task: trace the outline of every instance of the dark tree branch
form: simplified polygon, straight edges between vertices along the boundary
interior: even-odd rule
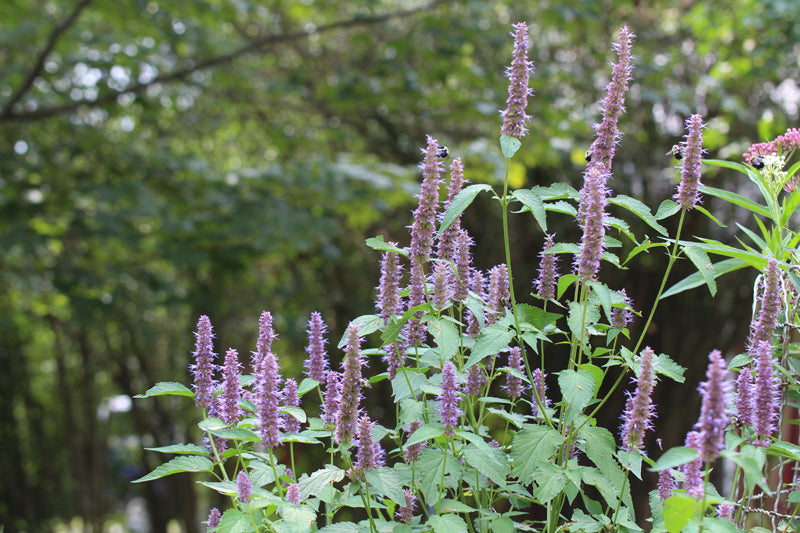
[[[257,51],[268,45],[295,41],[317,34],[348,28],[374,24],[397,18],[405,17],[433,7],[443,0],[436,0],[421,7],[368,17],[358,17],[319,26],[306,30],[270,35],[255,39],[230,52],[192,63],[187,67],[161,75],[145,83],[136,83],[123,90],[104,93],[93,99],[82,99],[64,104],[27,111],[15,112],[8,104],[0,116],[0,121],[28,121],[42,119],[74,111],[82,106],[96,106],[106,104],[115,100],[122,94],[137,94],[156,84],[162,84],[181,79],[196,71],[213,67],[236,60],[240,57]],[[85,4],[92,0],[83,0]]]
[[[75,23],[80,14],[88,5],[93,0],[81,0],[69,16],[60,23],[56,25],[49,37],[47,42],[39,54],[35,63],[20,86],[13,94],[0,113],[0,120],[13,116],[13,108],[24,96],[29,90],[37,76],[41,74],[45,61],[52,51],[61,35],[71,26]]]

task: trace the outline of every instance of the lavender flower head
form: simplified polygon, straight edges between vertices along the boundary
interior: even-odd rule
[[[218,508],[212,508],[209,513],[207,521],[207,526],[209,530],[215,528],[219,526],[221,520],[221,516],[220,512]]]
[[[360,383],[362,376],[361,370],[364,365],[361,352],[361,339],[358,334],[358,325],[351,323],[348,328],[346,349],[343,364],[343,370],[335,424],[336,431],[334,440],[338,443],[351,442],[357,419],[360,415],[360,402],[362,398]]]
[[[297,483],[292,483],[287,487],[286,496],[286,501],[295,505],[300,505],[300,494],[299,487]]]
[[[735,508],[733,504],[722,503],[717,506],[715,514],[716,517],[732,520]]]
[[[413,214],[414,221],[411,227],[410,257],[413,262],[426,263],[430,257],[434,240],[436,217],[439,201],[439,188],[441,181],[442,166],[436,153],[439,147],[437,140],[428,135],[427,140],[427,147],[423,150],[424,160],[420,167],[422,171],[423,179],[420,192],[417,196],[418,200],[418,206]]]
[[[659,472],[657,488],[658,492],[658,496],[661,501],[663,501],[672,496],[672,491],[675,487],[675,483],[673,475],[670,469],[664,469]]]
[[[214,336],[209,316],[203,315],[199,319],[197,325],[195,350],[193,355],[195,363],[189,367],[193,375],[193,385],[196,405],[200,407],[210,407],[214,399],[215,384],[213,375],[216,369],[214,362],[216,355],[213,351],[213,340]]]
[[[437,257],[444,260],[455,262],[456,239],[457,235],[461,229],[461,215],[458,215],[442,233],[439,238],[437,245]],[[464,183],[464,170],[462,162],[460,158],[455,158],[450,166],[450,177],[448,189],[448,197],[438,218],[441,223],[445,213],[458,193],[462,190]]]
[[[283,391],[283,397],[285,405],[288,406],[298,407],[300,404],[300,400],[298,396],[297,385],[296,380],[290,378],[285,381]],[[284,417],[283,424],[284,430],[288,433],[299,433],[301,428],[301,424],[299,420],[289,414]]]
[[[610,190],[605,186],[610,175],[601,164],[588,166],[584,176],[584,184],[580,192],[580,197],[578,213],[578,221],[583,233],[581,241],[579,254],[575,259],[574,268],[582,282],[594,281],[597,277],[604,248],[605,229],[607,225],[605,210]]]
[[[306,351],[309,357],[304,363],[306,376],[319,382],[323,382],[328,368],[327,354],[325,350],[325,334],[327,330],[326,326],[319,312],[313,312],[308,323],[308,344]]]
[[[697,431],[691,431],[686,435],[685,446],[693,448],[699,452],[701,456],[694,460],[682,465],[681,469],[684,475],[683,488],[690,496],[700,499],[704,496],[705,490],[704,482],[702,473],[703,463],[702,452],[701,450],[704,446],[705,439],[701,433]]]
[[[534,392],[532,400],[532,415],[537,419],[540,415],[539,405],[541,404],[546,409],[550,407],[550,402],[546,395],[547,389],[546,390],[545,375],[540,368],[533,371]]]
[[[770,439],[778,430],[777,422],[780,418],[781,394],[781,379],[774,374],[771,345],[769,341],[760,341],[749,351],[756,362],[756,372],[752,394],[752,405],[753,429],[759,438],[753,443],[758,446],[768,447],[771,443]]]
[[[467,230],[461,228],[457,234],[455,241],[454,261],[456,269],[456,274],[453,280],[453,285],[452,289],[454,301],[462,302],[467,298],[472,268],[472,257],[470,249],[474,243]]]
[[[252,499],[252,490],[251,481],[246,472],[242,470],[238,472],[237,479],[237,499],[239,502],[246,503],[250,502]]]
[[[340,373],[329,369],[326,376],[326,388],[324,394],[324,400],[322,412],[322,418],[325,424],[332,427],[334,426],[336,417],[339,409],[340,381]]]
[[[751,323],[750,335],[749,340],[750,344],[754,344],[760,341],[771,341],[778,323],[778,319],[781,308],[781,300],[780,293],[782,282],[780,270],[777,260],[769,257],[766,271],[763,276],[762,287],[762,294],[760,302],[760,311],[758,321]]]
[[[655,383],[654,353],[651,348],[647,347],[641,353],[639,375],[633,381],[637,384],[633,395],[627,392],[627,400],[625,410],[622,416],[621,437],[623,449],[630,452],[642,449],[646,431],[653,428],[652,420],[655,415],[655,407],[652,401],[652,394]]]
[[[503,123],[501,130],[501,135],[508,135],[520,139],[528,133],[526,126],[531,117],[526,114],[528,99],[533,93],[529,85],[529,79],[534,69],[533,62],[528,60],[527,52],[529,44],[528,37],[528,27],[524,21],[513,24],[514,31],[510,34],[514,37],[514,48],[512,64],[506,69],[506,75],[510,81],[508,90],[507,107],[502,113]]]
[[[508,270],[506,264],[500,264],[490,269],[488,287],[487,302],[492,313],[487,316],[487,325],[495,322],[504,315],[510,296],[508,276]]]
[[[257,348],[252,357],[252,365],[255,372],[260,362],[266,354],[271,351],[272,344],[277,337],[273,329],[273,319],[270,312],[265,311],[260,315],[259,322],[259,333],[257,341]]]
[[[611,323],[612,327],[621,330],[627,327],[632,322],[634,315],[630,308],[632,305],[632,298],[628,297],[624,288],[620,291],[623,301],[624,307],[613,307],[611,314]]]
[[[600,166],[607,172],[611,172],[611,164],[616,150],[616,146],[621,136],[618,126],[619,119],[625,110],[624,104],[625,96],[628,90],[632,69],[632,43],[635,36],[625,24],[619,31],[619,41],[611,46],[618,54],[618,62],[614,64],[611,79],[606,89],[606,96],[602,105],[603,111],[603,119],[601,123],[595,126],[596,132],[596,137],[590,149],[591,157],[589,167]]]
[[[384,325],[388,325],[392,315],[400,315],[403,311],[403,303],[399,295],[400,286],[400,282],[402,275],[402,268],[399,262],[399,254],[389,251],[383,253],[381,263],[381,270],[376,307],[384,321]],[[396,246],[397,244],[389,241],[389,245]]]
[[[736,392],[735,399],[736,415],[739,422],[745,426],[752,424],[753,418],[753,407],[752,396],[753,392],[752,371],[750,366],[740,369],[736,384]]]
[[[409,489],[403,489],[406,505],[399,508],[395,515],[396,519],[406,524],[410,524],[416,511],[417,497],[413,490]]]
[[[270,351],[266,351],[256,370],[253,394],[259,420],[260,433],[263,445],[269,448],[279,446],[281,441],[279,431],[281,420],[279,409],[281,399],[280,390],[281,377],[279,373],[279,366],[276,356]]]
[[[242,395],[242,388],[239,381],[241,373],[241,365],[238,360],[238,352],[234,349],[229,349],[226,353],[223,369],[222,388],[222,392],[218,399],[219,404],[218,408],[219,416],[226,424],[230,425],[234,424],[240,420],[244,413],[239,405],[239,401]]]
[[[727,397],[729,393],[730,384],[726,378],[727,370],[725,361],[719,350],[713,350],[709,356],[709,364],[706,375],[707,381],[700,384],[699,389],[702,396],[701,414],[699,420],[695,426],[695,430],[699,433],[699,445],[697,449],[703,462],[711,463],[716,459],[725,445],[725,429],[729,423],[729,412],[727,404]]]
[[[408,308],[410,309],[426,303],[425,280],[422,263],[418,262],[412,262],[410,276],[409,289]],[[405,338],[410,346],[420,346],[425,342],[426,336],[426,330],[425,326],[420,319],[424,313],[420,311],[415,313],[406,324],[404,334]]]
[[[418,459],[423,449],[427,447],[427,441],[423,441],[418,443],[407,445],[404,449],[404,457],[407,463],[413,463]],[[411,437],[415,431],[422,426],[422,422],[419,420],[414,420],[409,426],[407,433],[407,437]]]
[[[555,245],[554,240],[554,234],[546,234],[543,248],[539,255],[540,259],[539,272],[539,276],[534,282],[537,296],[542,299],[553,299],[556,295],[558,272],[557,268],[558,258],[556,254],[551,254],[545,253]]]
[[[702,116],[695,113],[686,120],[686,126],[688,131],[682,161],[681,180],[676,193],[673,198],[684,210],[692,210],[699,202],[700,195],[699,190],[701,184],[700,177],[701,159],[704,152],[702,145],[703,140],[702,131],[704,127]]]
[[[478,396],[481,394],[481,390],[487,381],[487,377],[481,368],[481,365],[477,363],[469,367],[466,381],[464,389],[464,394],[467,396]]]
[[[375,441],[372,434],[374,424],[366,414],[359,419],[356,434],[357,446],[356,455],[356,459],[354,467],[355,477],[360,478],[364,471],[374,469],[385,464],[384,457],[384,452],[379,443]]]
[[[434,266],[433,279],[433,289],[431,298],[433,306],[438,310],[442,310],[448,307],[452,300],[452,286],[451,282],[452,274],[452,270],[449,264],[441,261],[437,261]]]
[[[439,405],[439,411],[442,423],[445,427],[445,434],[450,436],[454,435],[454,429],[458,426],[459,418],[462,413],[458,406],[459,401],[457,385],[456,368],[452,362],[447,362],[442,369],[442,378],[441,393],[438,397]]]
[[[529,387],[521,378],[509,372],[506,375],[506,383],[503,387],[510,398],[515,399],[521,397],[524,391]],[[523,373],[522,353],[519,346],[515,346],[510,348],[508,359],[508,369]]]
[[[478,298],[485,299],[486,292],[485,289],[485,279],[483,273],[478,269],[473,269],[472,274],[469,281],[470,289]],[[467,332],[470,337],[475,338],[477,337],[480,331],[480,322],[477,316],[470,310],[467,314]]]

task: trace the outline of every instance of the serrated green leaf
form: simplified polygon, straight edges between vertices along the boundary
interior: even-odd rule
[[[661,295],[660,300],[680,293],[687,290],[701,286],[705,283],[704,279],[700,272],[696,272],[682,280],[671,287]],[[717,277],[723,274],[736,270],[747,267],[748,263],[738,258],[732,258],[718,262],[714,264],[714,271]]]
[[[139,483],[153,480],[180,472],[201,472],[210,471],[213,467],[213,462],[206,457],[193,455],[194,456],[183,456],[177,457],[157,467],[151,472],[131,482]]]
[[[683,251],[695,266],[698,271],[707,285],[712,296],[716,295],[716,272],[713,264],[704,250],[697,246],[692,245],[682,246]]]
[[[500,450],[496,450],[496,453],[488,454],[486,450],[479,447],[471,443],[464,448],[463,452],[463,456],[469,466],[473,467],[481,474],[487,477],[501,488],[505,486],[506,478],[510,472],[509,464],[505,463],[499,463],[500,459],[505,459]]]
[[[402,488],[402,484],[397,474],[392,468],[384,467],[379,467],[375,469],[365,471],[364,475],[372,488],[369,493],[385,496],[389,498],[398,505],[405,506],[405,497]]]
[[[384,241],[384,237],[381,235],[380,235],[366,239],[366,245],[369,247],[378,251],[393,252],[406,257],[409,255],[409,251],[404,248],[400,248]]]
[[[666,199],[659,206],[656,212],[655,217],[657,220],[661,220],[670,216],[676,213],[680,210],[680,205],[672,200]]]
[[[542,463],[538,467],[534,481],[536,485],[533,491],[536,498],[540,504],[546,504],[562,491],[565,487],[568,481],[567,477],[560,467],[549,463]]]
[[[566,290],[575,282],[581,278],[575,274],[566,274],[559,277],[558,283],[557,298],[561,298]]]
[[[656,373],[663,375],[679,383],[683,383],[685,379],[684,375],[686,368],[680,365],[673,360],[666,354],[659,354],[655,363],[655,369]]]
[[[331,524],[324,527],[319,530],[319,533],[359,533],[359,528],[355,523],[351,522],[336,522],[338,523]]]
[[[488,407],[487,411],[500,417],[507,421],[516,427],[520,428],[524,422],[525,416],[519,413],[511,412],[505,410],[492,407]]]
[[[408,446],[431,440],[444,435],[444,428],[440,425],[428,424],[424,424],[414,431],[409,437],[404,445],[404,448]]]
[[[193,444],[175,444],[166,446],[151,448],[145,448],[145,450],[159,452],[159,453],[182,454],[198,454],[209,453],[206,447]]]
[[[358,326],[358,336],[363,337],[384,327],[384,320],[378,315],[363,315],[354,319],[350,323]],[[337,346],[340,349],[346,345],[347,341],[349,326],[345,331]]]
[[[581,472],[582,481],[587,484],[596,487],[606,502],[610,507],[615,508],[618,504],[619,489],[601,473],[599,469],[589,467],[585,467]]]
[[[189,397],[194,397],[194,393],[184,385],[178,382],[160,382],[149,389],[143,394],[134,396],[134,398],[146,398],[155,396],[168,395],[184,396]]]
[[[252,521],[248,515],[237,509],[227,509],[224,513],[221,518],[220,522],[216,529],[216,533],[247,533],[253,531]]]
[[[554,323],[563,315],[556,313],[548,312],[538,307],[527,304],[518,304],[516,308],[516,312],[521,324],[525,324],[526,323],[539,330],[542,330],[549,325]]]
[[[232,440],[238,440],[252,442],[260,442],[261,440],[260,436],[248,429],[222,429],[220,430],[210,430],[209,433],[221,438]]]
[[[651,469],[653,471],[659,471],[670,468],[673,468],[689,462],[697,458],[698,454],[697,450],[689,447],[674,447],[663,453]]]
[[[500,138],[500,142],[501,150],[505,159],[509,159],[513,157],[516,152],[517,152],[521,145],[521,141],[514,137],[507,135],[502,135]]]
[[[227,424],[220,419],[216,417],[208,417],[197,424],[199,428],[204,431],[216,431],[225,429],[228,427]]]
[[[428,380],[424,374],[408,369],[399,370],[395,377],[391,382],[395,402],[399,402],[405,399],[413,399],[422,393],[422,387],[426,385]]]
[[[664,518],[664,526],[669,533],[680,533],[684,527],[690,520],[696,516],[698,503],[692,498],[682,495],[674,495],[665,500],[662,515]]]
[[[437,449],[425,448],[420,455],[417,461],[418,472],[420,472],[420,486],[426,499],[430,501],[436,501],[438,497],[439,488],[443,481],[445,488],[452,488],[456,486],[460,479],[461,467],[459,460],[450,454]]]
[[[451,321],[443,319],[432,319],[427,322],[427,331],[431,334],[436,345],[438,354],[442,361],[449,361],[458,350],[460,346],[460,336],[458,331],[455,326]]]
[[[464,366],[464,370],[479,362],[484,358],[488,356],[492,356],[507,348],[509,343],[513,338],[513,334],[506,325],[495,323],[483,329],[477,338],[471,350],[470,356]]]
[[[273,524],[277,533],[305,533],[310,532],[316,519],[316,514],[313,509],[306,505],[296,505],[289,503],[286,503],[280,506],[281,520]]]
[[[233,481],[211,482],[207,482],[201,481],[197,483],[212,489],[219,493],[227,496],[237,494],[238,490],[237,483]]]
[[[626,491],[623,495],[623,501],[630,506],[628,486],[625,482],[625,474],[614,457],[616,446],[614,436],[606,428],[585,424],[578,433],[577,447],[582,450],[590,461],[594,464],[605,479],[609,481],[616,490],[617,496],[625,487]]]
[[[491,187],[486,184],[472,184],[462,189],[453,200],[448,207],[442,219],[437,235],[438,238],[452,223],[474,200],[480,192],[490,191]]]
[[[314,390],[319,384],[319,382],[313,379],[309,378],[304,378],[301,383],[298,387],[297,394],[301,397],[312,390]]]
[[[463,519],[457,515],[453,514],[446,514],[442,515],[432,515],[428,521],[433,528],[434,533],[466,533],[469,531],[469,527]]]
[[[522,484],[529,485],[534,481],[537,469],[553,456],[562,440],[561,434],[553,429],[545,426],[525,424],[512,440],[511,456],[513,461],[512,466],[512,474],[519,479]]]
[[[309,476],[305,475],[298,480],[298,487],[302,502],[311,496],[315,496],[325,491],[330,489],[331,484],[341,481],[345,475],[345,470],[339,468],[333,465],[326,465],[325,468],[317,470]]]
[[[506,516],[496,516],[491,521],[490,531],[493,533],[514,533],[516,529],[514,521],[510,517]]]
[[[768,455],[788,458],[796,461],[800,461],[800,446],[784,441],[778,441],[769,446],[766,451]]]
[[[513,192],[512,195],[530,210],[536,220],[544,232],[547,232],[546,212],[544,204],[541,198],[536,194],[535,190],[527,189],[521,189]]]
[[[736,193],[712,187],[703,184],[699,189],[702,194],[706,194],[717,197],[749,210],[754,213],[770,218],[770,212],[767,206],[762,205]]]
[[[467,513],[474,512],[477,510],[467,505],[462,502],[448,498],[443,498],[441,501],[440,508],[441,512],[445,513],[454,512],[460,512]]]
[[[608,203],[625,208],[640,218],[651,227],[664,236],[668,235],[666,228],[662,226],[651,212],[648,206],[642,202],[626,195],[619,195],[608,199]]]
[[[565,422],[568,423],[581,413],[584,408],[590,403],[594,395],[595,385],[594,377],[591,373],[584,370],[575,371],[570,369],[559,371],[558,383],[562,394],[562,398],[566,405]]]

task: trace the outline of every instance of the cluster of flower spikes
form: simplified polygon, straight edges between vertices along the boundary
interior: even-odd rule
[[[745,161],[749,164],[754,164],[756,158],[774,154],[786,154],[800,148],[800,129],[796,128],[790,128],[783,134],[778,136],[771,141],[763,143],[758,143],[751,145],[743,155]]]

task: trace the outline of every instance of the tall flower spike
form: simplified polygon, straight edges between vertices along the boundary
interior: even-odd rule
[[[234,349],[229,349],[226,354],[223,370],[222,387],[222,392],[219,397],[219,413],[220,417],[226,424],[231,425],[239,421],[243,415],[243,411],[239,405],[239,401],[242,395],[242,388],[239,381],[241,373],[241,365],[238,360],[238,352]]]
[[[696,450],[702,455],[696,459],[682,465],[681,469],[684,475],[683,487],[687,494],[695,498],[699,499],[703,497],[705,490],[702,472],[703,466],[702,449],[704,446],[704,437],[697,431],[691,431],[686,435],[685,446]]]
[[[459,401],[457,385],[456,368],[452,362],[447,362],[442,369],[442,378],[441,393],[438,397],[441,420],[445,428],[445,434],[450,436],[454,435],[454,429],[458,427],[459,418],[462,413],[458,406]]]
[[[470,289],[478,298],[485,299],[485,279],[483,273],[478,269],[474,269],[470,278]],[[467,314],[467,332],[470,337],[476,338],[480,332],[481,323],[477,317],[470,309]]]
[[[528,99],[533,93],[529,85],[529,79],[534,69],[533,62],[528,60],[527,52],[529,43],[528,36],[528,27],[524,21],[513,24],[514,31],[510,34],[514,37],[514,47],[512,64],[506,69],[506,75],[510,81],[508,90],[507,107],[502,113],[503,123],[501,130],[501,135],[508,135],[520,139],[528,133],[526,126],[531,117],[526,114]]]
[[[407,463],[413,463],[418,459],[423,449],[427,447],[427,441],[423,441],[418,443],[407,445],[404,449],[404,456]],[[414,420],[409,426],[407,433],[407,438],[411,437],[415,431],[422,426],[422,422],[419,420]]]
[[[213,351],[213,341],[214,335],[209,316],[203,315],[199,319],[197,325],[195,350],[193,355],[195,363],[189,367],[193,375],[193,385],[196,405],[200,407],[210,407],[214,399],[214,393],[215,385],[213,376],[216,369],[214,362],[216,355]]]
[[[630,309],[632,302],[631,298],[627,296],[625,289],[619,291],[622,296],[624,307],[613,307],[611,315],[611,324],[613,328],[621,330],[625,328],[632,322],[634,314]]]
[[[256,405],[262,442],[268,448],[279,446],[281,441],[279,430],[281,423],[281,418],[279,411],[281,397],[280,392],[280,386],[281,378],[277,358],[271,351],[267,351],[257,368],[254,385],[254,401]]]
[[[287,487],[286,496],[286,501],[295,505],[299,505],[301,500],[300,499],[300,494],[299,487],[297,483],[292,483]]]
[[[540,417],[539,402],[546,409],[550,407],[550,403],[546,396],[547,388],[546,390],[545,376],[540,368],[533,371],[534,391],[535,389],[532,400],[532,415],[536,418]],[[537,400],[537,395],[538,397],[538,403]]]
[[[326,376],[326,387],[324,395],[324,402],[322,412],[322,418],[325,424],[332,427],[334,426],[339,407],[340,383],[340,374],[334,370],[329,370]]]
[[[357,443],[356,460],[355,467],[360,474],[367,470],[371,470],[384,465],[384,452],[379,443],[375,441],[372,434],[374,424],[367,415],[363,415],[358,422],[357,431]]]
[[[410,524],[416,510],[417,497],[413,490],[409,489],[403,489],[406,505],[398,509],[395,514],[396,519],[406,524]]]
[[[283,396],[285,405],[288,406],[298,407],[300,404],[300,399],[298,396],[297,385],[296,380],[290,378],[285,381],[283,391]],[[288,414],[284,416],[283,427],[287,433],[299,433],[301,428],[301,422],[293,416]]]
[[[399,261],[399,254],[389,251],[383,253],[381,263],[381,271],[376,304],[376,308],[384,322],[384,325],[388,325],[392,315],[400,315],[403,311],[403,303],[399,295],[400,287],[400,280],[402,276],[402,268]],[[389,245],[396,246],[397,244],[389,241]]]
[[[409,289],[408,308],[411,309],[426,302],[425,285],[425,281],[423,267],[420,262],[412,262],[411,267]],[[410,346],[420,346],[425,342],[426,336],[426,329],[424,324],[419,320],[423,314],[421,311],[416,313],[410,318],[405,327],[405,338]]]
[[[761,284],[762,290],[762,295],[760,301],[760,310],[758,320],[752,323],[750,333],[749,341],[752,345],[760,341],[771,341],[778,323],[778,319],[781,308],[780,290],[782,282],[780,270],[777,260],[769,257],[766,271],[763,276],[763,280]]]
[[[221,516],[220,512],[218,508],[212,508],[209,513],[207,521],[207,525],[208,529],[215,528],[219,526],[221,520]]]
[[[619,41],[611,46],[618,54],[618,62],[614,64],[611,79],[606,89],[606,96],[602,105],[603,109],[603,121],[596,127],[596,137],[590,149],[591,155],[589,167],[600,166],[610,173],[612,161],[615,154],[617,144],[621,135],[618,126],[619,119],[625,110],[624,104],[625,96],[628,90],[632,69],[632,43],[635,36],[625,24],[619,31]]]
[[[361,339],[358,334],[358,325],[351,323],[348,328],[345,358],[343,362],[343,374],[341,383],[335,427],[336,427],[335,442],[340,443],[351,442],[356,422],[360,414],[360,402],[362,398],[360,384],[362,376],[361,369],[364,364],[361,352]]]
[[[756,363],[756,373],[753,387],[752,400],[753,429],[759,438],[753,443],[758,446],[768,447],[771,443],[770,439],[777,431],[777,422],[780,417],[781,391],[781,382],[779,377],[774,374],[771,345],[769,341],[760,341],[749,351]]]
[[[583,282],[594,281],[597,277],[604,248],[604,239],[606,224],[605,208],[609,191],[606,185],[609,175],[603,165],[589,165],[584,176],[584,184],[580,192],[578,218],[583,234],[580,244],[580,253],[575,259],[575,271]]]
[[[702,131],[704,127],[702,116],[695,113],[686,120],[687,133],[685,147],[682,160],[681,180],[673,199],[685,210],[692,210],[699,202],[700,195],[699,191],[701,174],[700,172],[702,155],[704,151],[702,146],[703,140]]]
[[[327,329],[320,312],[313,312],[308,323],[308,345],[306,348],[306,352],[309,356],[304,363],[307,377],[322,383],[328,370],[328,360],[325,348],[325,336]]]
[[[653,428],[652,420],[655,414],[655,407],[652,402],[652,394],[655,383],[654,352],[650,347],[646,347],[641,353],[639,373],[637,379],[631,380],[637,384],[633,395],[628,394],[625,410],[622,416],[621,437],[623,449],[630,452],[641,449],[643,444],[646,431]]]
[[[246,472],[242,470],[237,474],[237,501],[244,503],[249,503],[252,499],[252,488],[251,481]]]
[[[270,312],[265,311],[260,315],[259,322],[259,331],[256,350],[252,355],[252,366],[255,372],[266,354],[271,351],[271,346],[277,336],[273,329],[273,319]]]
[[[434,266],[433,279],[432,303],[435,308],[439,310],[443,310],[451,303],[452,297],[451,286],[452,288],[451,279],[452,269],[448,263],[437,261]]]
[[[454,301],[462,302],[467,298],[471,272],[472,270],[472,257],[470,249],[474,243],[467,230],[461,228],[458,233],[455,240],[456,245],[455,258],[456,275],[454,276],[452,289]]]
[[[456,237],[461,229],[460,221],[462,215],[458,215],[442,233],[438,239],[437,248],[437,257],[444,260],[455,262]],[[438,217],[440,223],[443,218],[445,213],[458,193],[462,190],[464,184],[463,165],[460,158],[455,158],[450,166],[450,177],[448,189],[448,196],[441,212]]]
[[[426,263],[430,257],[434,240],[436,217],[439,201],[439,188],[441,180],[442,165],[437,155],[439,146],[437,140],[428,135],[427,140],[427,147],[423,149],[424,159],[420,167],[423,175],[423,180],[418,198],[418,206],[413,214],[414,221],[411,227],[410,257],[412,262]]]
[[[752,412],[753,414],[752,392],[753,385],[752,380],[752,371],[750,366],[740,369],[736,384],[736,394],[735,399],[736,415],[739,422],[745,426],[752,424],[753,419]]]
[[[664,469],[659,472],[657,488],[658,492],[658,496],[661,501],[663,501],[672,496],[672,491],[675,487],[675,483],[673,475],[670,469]]]
[[[513,399],[519,398],[527,388],[527,386],[521,378],[509,372],[506,376],[506,383],[504,387],[509,397]],[[510,348],[508,359],[508,369],[521,373],[524,371],[523,367],[521,349],[517,346],[515,346]]]
[[[505,314],[506,307],[509,306],[508,301],[510,297],[508,277],[508,270],[506,264],[500,264],[490,269],[488,287],[487,302],[492,312],[487,315],[487,325],[495,322]]]
[[[542,251],[539,255],[540,259],[539,270],[539,276],[534,282],[537,296],[542,299],[553,299],[556,295],[556,291],[558,274],[557,267],[558,258],[556,254],[549,254],[545,252],[555,245],[554,240],[554,234],[546,234]]]
[[[726,378],[727,366],[719,350],[713,350],[709,356],[709,365],[706,373],[707,381],[700,384],[699,389],[702,396],[701,415],[694,429],[700,433],[698,451],[702,460],[708,463],[715,461],[725,444],[725,429],[729,423],[729,412],[726,400],[729,393],[730,384]]]
[[[464,389],[464,394],[467,396],[479,396],[484,385],[486,384],[487,378],[480,366],[480,364],[475,364],[469,367],[466,381]]]

